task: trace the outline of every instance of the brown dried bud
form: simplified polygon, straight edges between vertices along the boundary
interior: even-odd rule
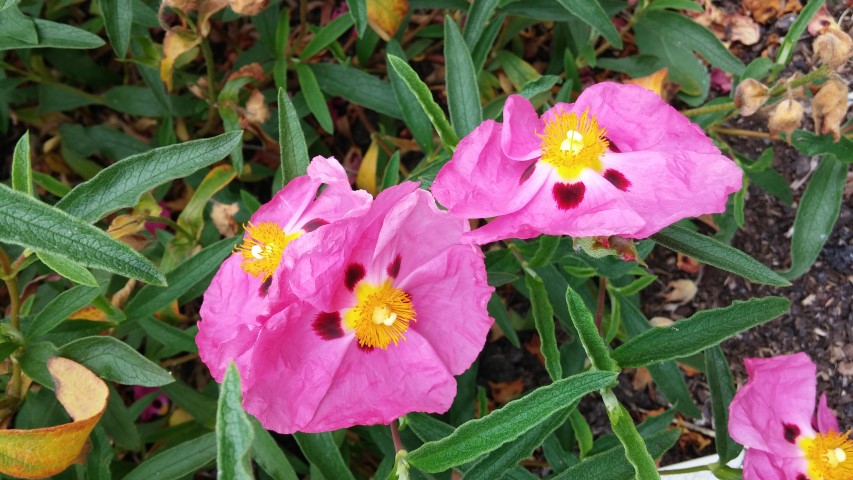
[[[813,47],[815,56],[820,63],[826,65],[832,69],[837,69],[843,65],[853,54],[853,39],[846,33],[836,27],[830,27],[821,35],[814,40]]]
[[[785,99],[776,106],[768,121],[768,125],[771,135],[775,136],[780,132],[785,132],[790,142],[790,136],[793,131],[801,126],[803,118],[804,109],[801,104],[791,99]]]
[[[749,78],[741,81],[736,90],[734,100],[735,106],[739,109],[741,116],[748,116],[752,115],[762,106],[766,103],[769,98],[769,88],[754,79]]]
[[[815,125],[815,132],[819,134],[825,134],[832,133],[835,141],[838,142],[840,138],[840,126],[845,117],[848,106],[848,87],[844,82],[836,78],[832,78],[824,84],[814,97],[812,104],[813,117]]]
[[[233,11],[239,14],[244,15],[253,16],[258,14],[265,10],[269,4],[269,0],[229,0],[229,3]]]

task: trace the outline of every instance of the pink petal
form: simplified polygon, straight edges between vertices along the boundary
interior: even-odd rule
[[[733,439],[745,446],[769,452],[782,457],[800,457],[802,453],[796,442],[800,435],[811,436],[815,433],[811,425],[811,420],[815,405],[816,381],[816,367],[805,353],[792,354],[760,359],[744,359],[749,380],[736,394],[730,406],[729,430]]]
[[[506,127],[487,119],[459,143],[451,160],[439,172],[431,188],[435,198],[455,215],[464,218],[486,218],[511,213],[524,206],[542,185],[546,177],[544,169],[535,168],[535,162],[531,161],[525,162],[513,160],[503,154],[500,147],[501,132],[506,131]]]
[[[535,133],[541,133],[544,128],[543,124],[529,100],[519,95],[510,95],[506,100],[503,110],[503,128],[500,134],[500,144],[504,154],[512,160],[531,160],[540,156],[541,138]]]
[[[825,394],[821,394],[818,404],[816,418],[819,432],[824,433],[831,432],[829,431],[841,432],[837,417],[834,411],[828,407],[827,398]]]
[[[807,468],[806,461],[802,458],[791,458],[775,457],[770,453],[756,449],[747,449],[745,453],[743,469],[743,476],[744,480],[800,480],[807,477],[798,477],[806,472]]]

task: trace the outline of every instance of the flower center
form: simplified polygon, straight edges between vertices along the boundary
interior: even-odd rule
[[[256,225],[249,222],[245,227],[243,242],[234,249],[234,253],[240,253],[244,259],[240,267],[248,273],[265,281],[271,276],[280,263],[284,250],[289,243],[300,236],[302,232],[298,231],[289,235],[274,222],[261,222]]]
[[[574,181],[586,167],[601,173],[603,169],[601,159],[609,144],[605,137],[606,129],[599,126],[595,117],[586,110],[580,117],[575,113],[557,112],[552,120],[546,122],[544,133],[539,135],[542,140],[541,145],[541,160],[555,167],[559,175],[565,180]]]
[[[415,312],[409,295],[401,290],[392,286],[390,279],[379,285],[373,285],[365,281],[360,281],[356,286],[354,291],[357,302],[355,306],[344,313],[344,324],[349,330],[354,331],[361,347],[386,349],[392,341],[396,347],[401,338],[405,340],[404,334],[409,327],[409,323],[415,321]]]
[[[808,464],[807,476],[813,480],[847,480],[853,478],[853,440],[848,435],[833,431],[825,433],[819,433],[812,437],[803,437],[797,442],[803,452]]]

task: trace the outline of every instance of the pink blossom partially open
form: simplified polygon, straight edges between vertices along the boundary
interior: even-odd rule
[[[295,301],[272,315],[259,331],[252,355],[252,378],[244,392],[244,407],[267,428],[283,433],[327,431],[357,425],[383,424],[412,411],[443,413],[450,407],[456,392],[455,376],[468,369],[482,348],[492,321],[485,308],[493,289],[487,285],[482,251],[460,241],[468,223],[438,209],[431,195],[409,181],[381,192],[365,215],[341,220],[317,231],[314,244],[295,244],[286,254],[294,259],[289,281]]]
[[[359,215],[365,211],[373,198],[365,191],[353,191],[343,168],[335,159],[317,156],[309,164],[307,174],[293,179],[267,203],[256,211],[247,225],[243,240],[228,259],[222,264],[204,295],[204,299],[200,312],[199,332],[196,338],[201,359],[209,368],[214,378],[221,381],[229,361],[234,359],[246,383],[252,368],[250,354],[260,327],[272,312],[290,301],[281,283],[286,281],[293,260],[283,253],[299,244],[312,245],[314,233],[325,225],[345,217]]]
[[[815,416],[816,384],[816,367],[805,353],[760,359],[746,359],[745,363],[749,380],[736,394],[730,406],[728,429],[732,438],[747,447],[744,463],[744,480],[853,480],[853,441],[840,431],[836,417],[828,407],[825,396],[821,396]]]
[[[526,98],[515,95],[508,98],[503,111],[503,123],[487,120],[461,140],[450,162],[442,168],[431,187],[436,199],[453,214],[465,218],[497,218],[468,235],[480,244],[507,238],[529,238],[542,234],[584,237],[616,235],[633,238],[644,238],[683,218],[724,211],[727,195],[742,188],[742,172],[732,161],[723,156],[701,129],[650,91],[635,85],[601,83],[585,89],[574,104],[559,103],[539,117]]]

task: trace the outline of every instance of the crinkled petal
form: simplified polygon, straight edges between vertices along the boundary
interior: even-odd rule
[[[451,160],[439,172],[431,188],[434,197],[453,214],[463,218],[486,218],[511,213],[524,206],[541,187],[547,176],[545,169],[536,168],[536,161],[515,161],[503,154],[500,147],[501,132],[507,131],[507,127],[488,119],[460,141]]]
[[[800,435],[811,436],[815,433],[810,424],[815,407],[816,385],[816,366],[805,353],[791,354],[762,359],[744,359],[749,380],[736,394],[730,406],[729,431],[733,439],[745,446],[769,452],[781,457],[801,457],[802,452],[795,442]]]
[[[540,157],[541,138],[536,134],[544,131],[544,124],[540,119],[530,101],[519,95],[510,95],[506,100],[503,110],[503,128],[500,132],[500,146],[506,156],[513,160],[531,160]]]
[[[789,458],[777,457],[767,452],[756,449],[747,449],[745,453],[743,469],[743,476],[744,480],[800,480],[805,477],[798,477],[806,472],[807,466],[804,458]]]
[[[723,155],[692,152],[688,150],[673,149],[665,151],[639,151],[627,153],[607,153],[603,159],[604,173],[615,171],[622,175],[630,184],[620,193],[629,207],[645,220],[645,224],[638,230],[626,235],[635,238],[644,238],[684,218],[725,211],[728,195],[740,189],[742,185],[742,170]]]
[[[821,394],[819,400],[816,414],[816,418],[819,432],[823,433],[827,433],[831,431],[841,432],[837,417],[834,411],[828,407],[827,398],[825,394]]]

